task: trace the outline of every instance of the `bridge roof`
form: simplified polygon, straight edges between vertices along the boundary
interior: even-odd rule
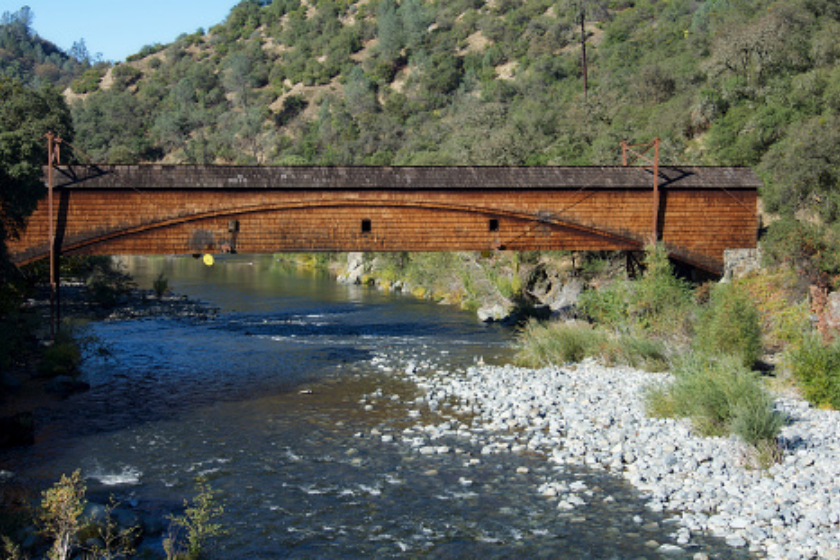
[[[637,167],[596,166],[552,167],[493,167],[489,166],[431,167],[297,166],[291,167],[269,166],[209,166],[148,164],[132,165],[64,166],[55,174],[55,185],[59,187],[105,189],[164,189],[168,188],[223,189],[404,189],[421,190],[466,189],[652,189],[653,170]],[[671,189],[758,189],[762,183],[751,169],[743,167],[686,167],[660,167],[660,187]]]

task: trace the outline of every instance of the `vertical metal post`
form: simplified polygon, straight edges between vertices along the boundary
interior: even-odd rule
[[[653,171],[654,175],[653,180],[653,210],[654,214],[653,219],[653,242],[656,243],[659,239],[658,231],[659,227],[659,209],[660,205],[659,180],[659,162],[660,138],[656,137],[654,140],[654,150]]]
[[[47,132],[46,136],[48,141],[48,206],[49,228],[50,270],[50,308],[51,312],[50,327],[51,336],[54,341],[60,325],[60,303],[59,270],[56,252],[56,242],[53,195],[54,179],[53,167],[54,163],[58,163],[60,139],[51,132]]]
[[[644,144],[629,144],[625,141],[621,141],[622,155],[622,166],[627,167],[636,162],[640,158],[652,166],[653,172],[653,209],[652,234],[651,243],[659,242],[660,210],[659,173],[660,138],[655,136],[653,142]],[[653,147],[654,153],[652,160],[645,155]],[[639,152],[635,150],[636,146],[645,148]],[[628,157],[628,151],[633,155],[632,162]]]

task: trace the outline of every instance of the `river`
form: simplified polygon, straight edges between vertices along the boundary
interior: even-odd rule
[[[480,455],[480,441],[453,438],[443,442],[452,452],[426,455],[401,441],[403,435],[422,432],[425,419],[445,413],[422,407],[422,392],[399,375],[407,363],[431,370],[458,370],[480,359],[488,363],[509,361],[513,353],[511,329],[479,323],[472,313],[362,286],[343,286],[323,271],[302,271],[268,256],[220,257],[211,268],[192,258],[131,258],[128,269],[143,289],[162,271],[172,290],[220,310],[210,321],[172,317],[91,323],[85,329],[113,352],[113,359],[86,359],[83,375],[93,388],[39,413],[37,441],[31,448],[2,453],[3,467],[47,482],[80,467],[86,478],[91,499],[105,501],[110,493],[139,512],[163,517],[193,495],[196,476],[206,477],[226,509],[220,521],[227,531],[208,552],[219,558],[659,558],[659,545],[672,542],[676,526],[671,515],[647,512],[642,497],[619,479],[601,472],[565,469],[569,481],[583,481],[592,492],[590,504],[571,515],[560,515],[556,502],[539,495],[537,488],[556,468],[537,454]],[[716,539],[695,539],[696,547],[674,558],[704,552],[711,557],[730,558],[736,553]],[[146,540],[147,551],[159,546],[159,538]]]

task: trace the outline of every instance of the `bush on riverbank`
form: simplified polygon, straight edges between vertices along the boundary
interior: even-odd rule
[[[773,409],[773,398],[764,387],[757,374],[746,368],[740,357],[735,355],[690,352],[675,361],[673,370],[674,378],[670,383],[651,388],[646,396],[647,411],[655,417],[688,417],[697,431],[706,436],[722,436],[732,433],[757,449],[766,450],[774,447],[775,439],[784,423],[784,418]]]
[[[38,370],[40,374],[47,377],[64,376],[73,376],[77,374],[82,360],[82,352],[77,342],[71,333],[66,330],[61,330],[56,333],[55,339],[52,345],[46,348],[43,352],[41,360],[38,365]]]
[[[536,253],[494,252],[488,255],[474,252],[424,252],[418,253],[395,252],[391,253],[365,253],[365,272],[360,282],[376,285],[385,290],[399,285],[403,291],[419,297],[446,301],[460,306],[465,309],[476,310],[484,304],[505,302],[509,307],[523,306],[523,294],[527,277],[535,263],[531,262]]]
[[[597,356],[607,365],[624,365],[641,368],[650,371],[662,371],[668,368],[670,361],[664,345],[661,341],[630,335],[616,335],[584,323],[542,323],[533,319],[524,326],[519,335],[520,350],[516,357],[517,364],[529,367],[538,367],[578,362],[587,357]]]
[[[794,377],[801,388],[804,398],[819,406],[830,406],[836,409],[840,409],[840,342],[836,342],[826,345],[818,333],[811,333],[798,345],[792,348],[786,355],[786,361]]]
[[[725,284],[693,290],[689,284],[674,275],[664,246],[648,247],[643,276],[638,280],[621,280],[583,294],[579,303],[580,310],[595,325],[530,323],[520,334],[521,349],[518,358],[521,363],[532,366],[573,362],[593,355],[608,364],[623,364],[652,371],[671,369],[675,376],[671,383],[651,389],[647,402],[650,414],[662,417],[688,417],[699,432],[705,435],[736,435],[759,451],[760,462],[766,464],[775,454],[775,440],[784,419],[773,410],[773,400],[759,376],[750,370],[762,353],[761,316],[748,291],[738,285]],[[837,362],[840,371],[839,351]]]
[[[46,552],[50,560],[63,560],[71,558],[101,558],[105,559],[134,557],[136,546],[143,537],[143,527],[137,523],[137,515],[121,516],[117,510],[123,510],[121,505],[112,495],[107,505],[88,504],[86,496],[87,490],[81,471],[77,470],[68,476],[64,474],[54,485],[42,492],[40,502],[33,511],[28,508],[11,514],[5,511],[0,518],[0,560],[22,560],[37,552],[39,558]],[[219,492],[213,489],[205,477],[197,477],[195,486],[196,494],[191,500],[185,500],[183,515],[170,515],[171,528],[163,543],[163,552],[168,560],[198,560],[212,540],[226,532],[220,524],[214,522],[225,510],[218,497]],[[12,534],[24,535],[34,531],[39,533],[47,540],[23,545],[6,536]],[[143,558],[150,553],[146,549]]]
[[[604,333],[585,324],[557,323],[544,323],[531,319],[519,333],[520,350],[516,357],[517,363],[527,367],[540,367],[546,365],[558,365],[574,362],[578,362],[589,356],[597,354],[604,343],[606,338]]]
[[[763,269],[761,273],[738,281],[737,286],[746,292],[758,311],[763,344],[768,351],[777,352],[796,346],[802,342],[803,338],[811,329],[808,287],[793,268],[783,266],[772,269]]]
[[[221,525],[212,521],[224,513],[224,507],[218,501],[218,491],[212,489],[206,478],[199,476],[196,480],[196,495],[192,502],[185,501],[185,511],[183,516],[170,516],[171,525],[169,534],[164,540],[163,544],[167,560],[196,560],[201,557],[202,552],[210,540],[223,535],[225,531]]]
[[[85,496],[86,488],[82,480],[80,471],[76,470],[71,476],[62,475],[60,481],[44,492],[38,518],[42,533],[53,541],[49,554],[50,560],[64,560],[70,556],[77,545],[77,534],[83,525],[82,515],[86,504]]]
[[[645,271],[639,280],[618,280],[598,290],[589,290],[582,295],[578,304],[581,313],[597,324],[618,332],[656,337],[668,338],[674,341],[684,342],[690,334],[694,312],[690,285],[674,275],[665,247],[658,245],[646,248]]]
[[[87,276],[87,286],[93,301],[106,308],[114,307],[122,298],[130,293],[136,286],[132,278],[117,266],[110,257],[100,258],[93,258],[90,263],[91,270]]]
[[[739,358],[745,367],[752,368],[762,354],[761,331],[758,311],[746,292],[737,286],[728,283],[718,285],[712,288],[709,302],[699,315],[695,331],[694,346],[698,351],[705,353],[723,353]]]

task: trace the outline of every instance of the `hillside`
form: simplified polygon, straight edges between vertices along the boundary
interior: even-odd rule
[[[772,214],[771,252],[813,264],[813,275],[840,271],[840,259],[833,256],[834,224],[840,214],[840,118],[840,42],[840,7],[832,0],[433,0],[243,0],[217,27],[182,36],[172,44],[148,46],[121,65],[88,69],[66,94],[72,103],[78,145],[92,160],[119,163],[158,161],[174,163],[432,165],[452,164],[517,165],[618,163],[618,143],[662,137],[664,163],[752,165],[764,178],[763,207]],[[581,29],[585,30],[586,73],[583,66]]]
[[[49,85],[55,85],[63,88],[67,86],[76,78],[92,67],[92,61],[83,41],[77,42],[68,54],[51,42],[37,35],[31,27],[34,14],[27,6],[16,12],[4,12],[0,18],[0,77],[14,78],[26,85],[37,89]]]

